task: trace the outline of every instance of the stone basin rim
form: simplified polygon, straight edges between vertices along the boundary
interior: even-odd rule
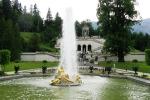
[[[78,83],[75,83],[71,84],[53,84],[55,85],[51,84],[49,85],[53,86],[58,86],[63,87],[76,86],[80,86],[82,84]]]

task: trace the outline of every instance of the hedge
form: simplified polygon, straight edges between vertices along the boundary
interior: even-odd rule
[[[150,49],[146,49],[145,52],[145,60],[148,65],[150,65]]]

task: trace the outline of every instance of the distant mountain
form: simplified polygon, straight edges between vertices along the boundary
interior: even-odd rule
[[[136,32],[141,32],[150,34],[150,17],[149,19],[145,19],[140,22],[137,24],[133,26],[133,31]]]
[[[97,22],[93,21],[92,23],[92,27],[95,29],[99,28],[98,27]]]
[[[141,32],[150,34],[150,17],[149,19],[145,19],[133,26],[133,31],[136,32]],[[92,25],[94,29],[97,29],[98,27],[97,22],[92,22]]]

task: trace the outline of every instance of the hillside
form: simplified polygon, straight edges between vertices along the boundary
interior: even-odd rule
[[[39,46],[39,51],[46,52],[56,53],[59,51],[55,48],[51,48],[49,44],[50,43],[43,43],[41,42]],[[20,33],[21,37],[25,40],[25,42],[29,43],[29,42],[31,38],[34,33],[32,32],[22,32]],[[35,33],[38,34],[40,37],[40,33]]]
[[[21,32],[20,34],[23,39],[28,42],[29,42],[29,41],[31,37],[34,33],[30,32]],[[39,34],[39,33],[38,32],[38,34]]]

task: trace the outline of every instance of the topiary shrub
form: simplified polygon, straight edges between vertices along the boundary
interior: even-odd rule
[[[4,71],[0,71],[0,75],[4,75]]]
[[[133,68],[132,66],[132,70],[136,73],[133,74],[137,75],[137,70],[138,72],[139,68],[138,66],[134,66]]]
[[[9,63],[10,61],[10,51],[8,50],[0,50],[0,64],[4,65]]]
[[[145,52],[145,60],[148,65],[150,65],[150,49],[146,49]]]
[[[133,59],[132,61],[133,63],[137,63],[139,61],[137,59]]]
[[[18,74],[18,72],[20,68],[20,66],[14,66],[15,74]]]
[[[0,63],[2,66],[2,72],[6,71],[5,70],[5,65],[9,63],[10,61],[11,56],[10,55],[10,51],[8,50],[0,50]]]
[[[109,72],[108,73],[108,75],[111,73],[112,69],[112,67],[105,67],[105,71]]]
[[[44,74],[47,72],[47,68],[46,63],[49,61],[46,60],[41,61],[43,62],[42,71],[43,75]]]
[[[46,60],[41,61],[44,63],[45,63],[49,62]]]

